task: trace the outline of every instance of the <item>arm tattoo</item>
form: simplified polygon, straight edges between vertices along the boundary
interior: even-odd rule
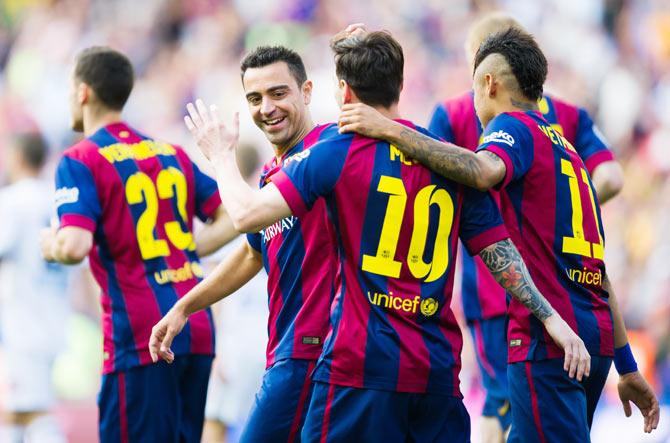
[[[482,173],[474,152],[433,139],[409,128],[403,128],[400,133],[400,149],[413,158],[439,174],[469,186],[476,186],[477,180]]]
[[[400,132],[396,145],[406,154],[442,176],[471,187],[479,188],[484,174],[477,154],[469,150],[452,144],[441,142],[409,128],[403,128]],[[486,156],[502,163],[501,159],[494,154],[485,152]]]
[[[514,297],[530,310],[541,322],[548,317],[553,314],[554,310],[535,285],[530,276],[527,268],[514,244],[507,239],[489,246],[481,251],[479,255],[499,284]]]

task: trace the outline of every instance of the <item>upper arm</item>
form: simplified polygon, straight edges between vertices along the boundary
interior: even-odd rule
[[[68,264],[80,263],[89,253],[93,245],[93,236],[92,232],[84,228],[73,226],[67,226],[59,229],[56,238],[60,255],[58,261]]]
[[[17,224],[18,220],[11,207],[11,202],[7,199],[5,195],[0,195],[0,259],[6,256],[14,247],[17,237],[16,233],[18,228]]]
[[[59,163],[56,173],[56,182],[55,203],[59,218],[61,227],[72,226],[78,227],[94,233],[102,212],[97,193],[95,181],[91,172],[87,165],[78,160],[64,156]]]
[[[495,168],[491,179],[497,178],[496,189],[501,189],[512,181],[521,177],[530,169],[534,158],[534,144],[532,135],[529,129],[524,123],[513,117],[505,114],[501,114],[489,123],[484,133],[483,142],[477,149],[478,154],[487,151],[501,159],[493,161],[494,156],[488,155],[492,161],[488,166]]]
[[[292,214],[299,217],[309,211],[318,198],[328,195],[332,192],[341,174],[348,151],[348,144],[341,140],[351,141],[351,136],[342,137],[338,140],[318,143],[311,148],[300,153],[281,170],[274,175],[271,180],[273,192],[278,192],[289,207]],[[268,188],[267,184],[263,189]]]
[[[499,241],[509,237],[498,207],[492,196],[489,192],[483,192],[463,186],[463,201],[461,210],[459,234],[461,239],[471,255],[476,255],[484,248]]]

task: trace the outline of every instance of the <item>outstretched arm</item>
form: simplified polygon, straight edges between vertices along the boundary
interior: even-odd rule
[[[563,348],[565,354],[564,369],[568,372],[570,377],[576,377],[580,382],[583,376],[588,376],[590,371],[590,357],[583,342],[552,307],[536,287],[521,256],[511,240],[507,239],[493,244],[483,249],[479,255],[499,284],[515,298],[528,308],[531,313],[542,322],[545,328],[555,342]]]
[[[211,162],[214,167],[220,196],[223,204],[231,219],[236,230],[242,232],[257,232],[262,228],[291,215],[291,211],[288,205],[274,184],[270,183],[259,190],[251,188],[244,180],[237,165],[235,154],[239,139],[239,114],[235,114],[232,126],[228,128],[220,119],[216,108],[213,104],[208,109],[202,100],[198,99],[195,106],[189,102],[187,108],[189,115],[185,117],[186,126],[192,134],[198,147]]]
[[[635,404],[641,412],[644,418],[644,432],[649,433],[658,426],[660,415],[659,403],[652,389],[638,370],[628,342],[627,334],[623,318],[619,308],[617,299],[607,275],[604,277],[604,288],[609,294],[609,304],[613,319],[615,355],[615,366],[620,375],[618,386],[618,393],[624,408],[625,416],[630,417],[632,413],[630,402]]]
[[[157,362],[159,357],[171,363],[175,358],[170,347],[175,336],[180,333],[190,315],[209,306],[235,292],[257,274],[262,266],[262,259],[259,253],[254,250],[246,241],[229,255],[214,269],[212,273],[199,283],[177,302],[163,318],[153,327],[149,343],[149,349],[153,361]]]
[[[355,132],[369,137],[387,140],[410,157],[418,161],[437,173],[458,182],[482,191],[490,189],[502,181],[506,172],[506,167],[503,161],[496,155],[487,151],[476,153],[452,144],[441,142],[385,117],[373,108],[361,103],[343,105],[339,120],[340,132]]]

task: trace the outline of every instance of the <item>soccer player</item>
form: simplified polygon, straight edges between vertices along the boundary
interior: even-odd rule
[[[173,337],[181,330],[188,316],[231,294],[248,281],[264,266],[268,275],[268,298],[269,304],[267,366],[263,381],[241,435],[241,442],[298,441],[312,391],[311,376],[329,328],[330,306],[337,284],[338,261],[333,229],[328,224],[326,203],[320,202],[307,214],[289,214],[262,230],[251,230],[246,241],[219,264],[209,276],[181,300],[154,328],[150,345],[155,360],[159,357],[172,361],[172,355],[168,351]],[[311,100],[312,82],[307,77],[303,62],[297,53],[281,46],[256,48],[241,62],[241,76],[251,117],[273,146],[276,155],[264,166],[259,185],[264,187],[284,165],[297,162],[309,155],[309,148],[326,134],[338,134],[336,125],[314,125],[308,107]],[[189,111],[195,114],[195,110],[190,104]],[[229,185],[221,181],[222,188]]]
[[[639,373],[627,342],[625,327],[606,274],[603,259],[604,240],[599,205],[586,167],[570,143],[537,112],[547,71],[546,59],[531,35],[513,28],[489,37],[479,48],[474,63],[474,100],[477,116],[485,128],[483,141],[476,153],[435,140],[388,119],[372,108],[358,105],[346,107],[340,118],[341,131],[356,131],[390,140],[406,154],[428,166],[437,173],[481,190],[499,189],[504,220],[513,241],[517,243],[539,288],[558,312],[583,339],[592,357],[589,377],[578,381],[564,375],[562,360],[563,353],[546,335],[537,319],[515,299],[508,308],[508,380],[513,422],[509,441],[562,441],[567,428],[573,441],[588,441],[593,414],[614,356],[616,367],[620,374],[619,392],[626,414],[630,415],[629,401],[633,401],[644,414],[644,431],[649,432],[657,426],[659,415],[658,402],[650,387]]]
[[[237,141],[237,118],[231,131],[220,122],[215,109],[209,110],[201,103],[197,110],[191,109],[187,123],[203,152],[214,163],[223,201],[238,230],[254,231],[292,214],[301,217],[317,205],[325,203],[336,234],[342,277],[332,309],[332,328],[314,372],[314,390],[302,435],[303,441],[355,441],[380,442],[431,441],[448,438],[452,442],[470,441],[469,417],[462,403],[458,380],[462,339],[450,305],[457,240],[459,235],[474,254],[479,253],[497,278],[542,322],[550,335],[567,350],[569,375],[581,378],[590,360],[582,343],[536,289],[504,228],[498,211],[490,196],[450,181],[411,161],[387,142],[348,134],[340,136],[335,128],[329,129],[326,138],[288,164],[259,191],[254,191],[243,182],[234,160]],[[364,101],[392,118],[398,118],[398,100],[402,86],[404,58],[401,46],[386,32],[372,32],[361,38],[353,37],[334,41],[339,104]],[[401,121],[403,126],[414,127],[411,122]]]
[[[203,277],[198,255],[212,252],[236,235],[221,205],[214,180],[203,174],[181,148],[143,135],[122,121],[121,111],[133,87],[133,68],[124,54],[105,47],[91,47],[77,55],[72,82],[71,101],[73,130],[84,132],[86,138],[65,151],[56,171],[56,203],[61,227],[43,232],[42,253],[47,260],[68,264],[78,263],[88,256],[94,276],[101,288],[102,320],[104,340],[103,380],[99,398],[99,431],[101,442],[136,441],[199,442],[203,426],[205,399],[214,349],[214,339],[211,312],[204,311],[192,316],[184,334],[174,342],[174,353],[179,356],[174,365],[152,362],[148,349],[151,328],[171,306]],[[192,232],[193,218],[197,215],[201,220],[214,220],[202,230],[208,242],[196,244]]]
[[[476,358],[479,365],[486,396],[481,420],[482,440],[486,443],[496,443],[504,441],[504,434],[511,422],[506,375],[507,363],[505,291],[490,274],[480,259],[464,253],[462,257],[463,269],[461,293],[464,316],[473,339]],[[547,121],[573,145],[584,162],[593,182],[599,202],[602,204],[620,191],[623,182],[621,169],[585,110],[545,94],[538,103],[539,109]],[[475,151],[480,141],[482,129],[475,111],[472,91],[467,91],[438,105],[433,113],[428,129],[448,142]],[[500,13],[492,13],[486,15],[471,26],[465,45],[466,57],[471,68],[480,44],[490,35],[512,28],[523,30],[520,24],[510,16]]]
[[[51,380],[54,360],[64,348],[66,339],[63,325],[67,323],[70,310],[67,291],[68,274],[63,266],[44,262],[40,254],[39,243],[40,231],[49,225],[52,216],[53,186],[38,177],[49,151],[39,133],[27,133],[14,136],[8,147],[7,171],[10,184],[0,190],[0,334],[5,352],[5,366],[7,377],[6,417],[0,428],[0,441],[10,443],[29,441],[58,443],[67,441],[55,418],[50,414],[55,398]]]

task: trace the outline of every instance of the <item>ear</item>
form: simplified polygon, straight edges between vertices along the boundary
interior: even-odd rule
[[[311,80],[306,80],[308,81],[305,81],[302,87],[302,91],[304,102],[305,105],[309,105],[311,101],[311,97],[313,88],[313,84]]]
[[[91,90],[89,86],[81,81],[77,87],[77,102],[81,105],[86,104],[90,99]]]
[[[489,97],[493,98],[496,96],[497,92],[497,88],[498,84],[492,74],[488,73],[484,75],[484,80],[486,84],[486,91]]]
[[[343,105],[344,104],[352,103],[356,97],[355,94],[348,84],[344,80],[340,79],[339,81],[340,87],[343,91],[342,97],[343,101]]]

